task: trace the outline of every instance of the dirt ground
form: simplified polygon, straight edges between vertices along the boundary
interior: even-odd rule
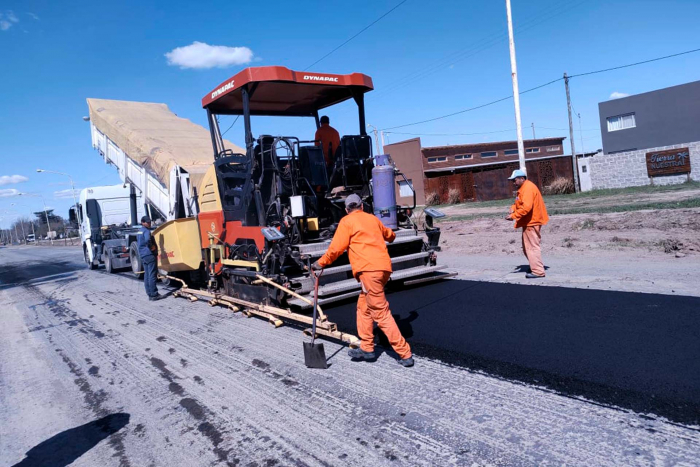
[[[647,209],[656,205],[678,203],[687,205],[700,198],[700,187],[694,185],[651,188],[616,192],[604,191],[571,196],[564,195],[544,197],[551,220],[543,229],[543,254],[553,256],[594,256],[600,258],[614,258],[632,253],[638,258],[659,258],[682,257],[700,254],[700,209],[692,204],[690,208],[668,209]],[[465,204],[439,207],[449,216],[439,223],[443,231],[441,242],[443,247],[456,253],[473,254],[521,254],[520,237],[513,228],[513,223],[504,219],[508,211],[509,200],[493,202]],[[618,208],[625,212],[607,212]]]
[[[598,258],[614,258],[632,252],[637,258],[662,259],[700,254],[700,208],[686,209],[648,210],[617,213],[595,213],[560,215],[553,215],[542,231],[542,248],[544,256],[594,256]],[[460,253],[521,254],[520,232],[513,229],[513,223],[497,217],[490,217],[452,222],[448,221],[440,223],[443,233],[440,244],[445,250]]]

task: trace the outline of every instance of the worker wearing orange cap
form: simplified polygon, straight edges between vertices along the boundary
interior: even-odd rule
[[[410,347],[401,334],[390,310],[384,291],[384,287],[388,281],[392,271],[391,262],[385,242],[393,242],[396,236],[392,230],[384,226],[377,217],[364,212],[361,198],[353,193],[345,201],[347,215],[341,219],[328,250],[319,260],[312,265],[312,269],[318,270],[330,265],[347,250],[353,275],[361,284],[362,289],[357,304],[357,328],[361,343],[359,349],[350,349],[348,353],[353,360],[375,360],[374,346],[373,323],[377,324],[399,356],[398,362],[407,368],[414,364]]]
[[[521,170],[514,170],[510,178],[518,189],[515,202],[511,207],[510,213],[505,219],[515,221],[515,228],[522,227],[522,241],[523,251],[530,264],[530,272],[526,273],[526,278],[545,278],[545,270],[541,255],[541,227],[547,224],[549,219],[544,201],[540,192],[536,185],[527,179],[526,173]]]
[[[340,145],[340,136],[337,130],[330,126],[329,120],[329,116],[322,116],[320,119],[320,125],[315,134],[314,140],[318,142],[322,148],[327,167],[330,167],[334,162],[333,158],[337,149]]]

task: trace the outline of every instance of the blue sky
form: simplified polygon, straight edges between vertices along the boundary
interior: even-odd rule
[[[163,102],[178,114],[204,126],[206,116],[200,104],[203,95],[246,66],[282,65],[302,70],[397,4],[400,0],[219,2],[76,1],[64,2],[2,0],[0,8],[0,226],[7,227],[16,215],[41,208],[41,198],[9,197],[13,190],[40,195],[64,217],[72,199],[61,191],[69,188],[67,177],[36,173],[37,168],[71,173],[78,188],[119,183],[115,169],[104,164],[90,143],[89,125],[80,118],[87,114],[86,97]],[[372,76],[376,89],[367,96],[367,121],[380,129],[446,114],[508,96],[511,90],[504,0],[407,1],[385,18],[310,70],[337,73],[362,72]],[[698,0],[512,0],[521,91],[561,77],[564,71],[574,74],[638,61],[700,47],[697,37]],[[699,53],[618,71],[574,79],[571,83],[573,105],[582,118],[584,150],[601,148],[597,104],[615,93],[634,94],[700,79]],[[510,100],[483,109],[434,122],[398,129],[387,137],[392,143],[421,133],[424,146],[515,139],[513,106]],[[531,137],[530,123],[534,123],[537,136],[568,136],[566,104],[562,81],[521,97],[524,136]],[[165,54],[194,43],[240,48],[231,61],[251,61],[222,68],[192,69],[169,64]],[[253,123],[253,132],[312,136],[313,122],[296,118],[285,122],[268,119]],[[356,117],[349,105],[328,112],[341,134],[357,134]],[[243,128],[239,122],[226,136],[241,145]],[[575,123],[577,150],[581,147],[578,118]]]

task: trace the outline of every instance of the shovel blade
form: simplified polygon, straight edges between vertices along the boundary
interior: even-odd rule
[[[308,343],[304,342],[303,346],[305,361],[305,365],[309,368],[327,369],[328,367],[327,361],[323,344],[321,343]]]

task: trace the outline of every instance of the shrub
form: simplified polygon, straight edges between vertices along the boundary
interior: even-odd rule
[[[428,192],[426,196],[426,205],[428,206],[432,206],[439,205],[440,203],[440,197],[438,193],[436,192]]]
[[[543,194],[547,195],[551,195],[566,194],[574,193],[574,186],[573,181],[567,178],[563,177],[558,177],[553,180],[551,184],[548,185],[543,188]]]
[[[658,243],[663,249],[665,253],[671,253],[675,252],[680,251],[683,245],[679,240],[675,239],[666,239]]]
[[[461,202],[461,194],[459,190],[458,189],[451,188],[448,192],[448,203],[451,204],[457,204]]]

